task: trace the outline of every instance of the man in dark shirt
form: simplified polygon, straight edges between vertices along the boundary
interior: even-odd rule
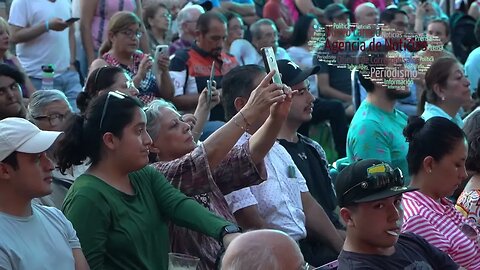
[[[281,74],[283,83],[298,91],[298,92],[293,98],[289,114],[279,134],[279,142],[288,152],[291,156],[294,162],[304,177],[309,190],[313,197],[324,209],[333,225],[338,229],[344,228],[335,211],[337,207],[336,198],[333,188],[332,182],[328,170],[328,162],[323,148],[316,142],[298,133],[297,132],[300,126],[312,118],[314,96],[308,91],[307,78],[318,71],[318,66],[303,71],[293,62],[289,60],[279,60],[277,63]],[[306,261],[313,265],[321,265],[337,258],[338,253],[334,251],[325,244],[314,239],[310,239],[307,232],[307,239],[300,241],[300,246]],[[344,235],[343,230],[340,234]]]
[[[23,85],[25,81],[25,78],[22,72],[11,66],[6,64],[0,64],[0,120],[9,117],[17,117],[24,118],[26,113],[26,109],[23,102],[21,85]]]
[[[354,163],[343,169],[337,177],[335,188],[340,208],[340,214],[347,227],[347,236],[343,248],[338,259],[339,263],[338,270],[355,269],[395,269],[440,270],[459,269],[459,267],[449,256],[430,244],[421,237],[411,233],[400,233],[402,222],[403,210],[401,205],[402,201],[402,194],[417,189],[404,186],[403,175],[398,168],[394,170],[386,163],[379,160],[365,159]]]

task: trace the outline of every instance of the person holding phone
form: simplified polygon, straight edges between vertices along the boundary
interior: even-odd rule
[[[55,1],[41,0],[37,1],[19,0],[14,0],[10,10],[10,14],[8,22],[10,25],[11,42],[16,45],[16,50],[20,64],[23,66],[33,85],[37,89],[42,89],[42,79],[43,75],[41,67],[44,65],[53,65],[55,74],[54,79],[54,88],[64,92],[73,111],[77,111],[75,99],[82,90],[79,75],[75,67],[75,47],[74,28],[73,23],[66,22],[72,15],[70,1]],[[32,17],[30,14],[36,14]]]
[[[173,97],[174,89],[171,79],[168,72],[169,58],[165,55],[154,61],[154,57],[149,53],[141,52],[138,48],[140,40],[144,33],[141,20],[132,12],[123,11],[117,13],[111,17],[108,27],[108,39],[105,40],[100,49],[100,57],[94,61],[90,67],[90,72],[106,65],[120,67],[124,69],[132,79],[135,86],[140,91],[138,98],[146,104],[155,99],[161,98],[169,100]]]

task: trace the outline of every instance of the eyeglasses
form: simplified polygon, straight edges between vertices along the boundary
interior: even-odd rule
[[[100,123],[99,129],[101,130],[103,125],[103,123],[106,113],[109,101],[112,96],[119,99],[123,99],[128,96],[123,93],[119,91],[112,91],[110,92],[109,92],[104,105],[101,118]]]
[[[33,119],[38,120],[43,120],[47,119],[52,126],[56,126],[62,123],[64,123],[62,122],[72,114],[69,112],[68,112],[64,114],[58,113],[53,113],[49,115],[44,115],[33,117]]]
[[[172,15],[169,13],[164,13],[160,16],[170,19],[172,18]]]
[[[393,169],[387,164],[383,163],[381,164],[375,165],[367,169],[368,176],[365,180],[353,186],[342,194],[344,196],[351,192],[355,190],[373,190],[371,191],[379,190],[383,190],[387,188],[398,187],[404,187],[404,179],[402,171],[399,168]]]
[[[142,31],[136,30],[138,31],[134,31],[132,30],[129,29],[125,30],[119,32],[125,35],[130,38],[136,38],[140,39],[142,37],[143,33]]]

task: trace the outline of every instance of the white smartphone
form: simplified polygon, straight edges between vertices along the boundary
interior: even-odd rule
[[[167,45],[157,45],[155,51],[155,53],[154,58],[157,59],[161,55],[159,54],[163,54],[167,56],[168,56],[168,52],[169,46]]]
[[[262,47],[261,50],[264,63],[267,73],[268,73],[272,70],[276,70],[276,72],[273,77],[272,80],[273,83],[282,84],[281,77],[277,64],[276,60],[275,53],[272,47]]]

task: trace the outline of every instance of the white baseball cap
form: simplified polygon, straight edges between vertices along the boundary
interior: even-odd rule
[[[62,132],[50,131],[43,131],[27,120],[22,118],[10,117],[11,118],[6,118],[0,121],[0,161],[2,161],[15,151],[23,153],[40,153],[45,151],[52,146],[55,141]]]

